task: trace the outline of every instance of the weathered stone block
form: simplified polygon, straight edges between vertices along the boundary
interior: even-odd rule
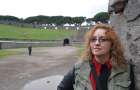
[[[140,82],[140,0],[127,0],[124,5],[127,5],[124,8],[123,12],[120,12],[116,13],[115,8],[117,7],[111,7],[113,11],[111,12],[111,16],[110,20],[111,24],[115,27],[125,47],[125,53],[126,57],[129,61],[131,58],[133,62],[135,67],[134,68],[135,79],[136,85],[136,90],[140,90],[140,84],[139,86]],[[120,0],[110,0],[109,7],[114,4],[116,4],[116,2],[120,2]],[[122,3],[124,3],[123,1]]]

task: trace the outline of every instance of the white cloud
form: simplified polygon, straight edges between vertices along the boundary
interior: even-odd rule
[[[108,4],[108,0],[2,0],[0,4],[0,15],[11,15],[16,16],[20,18],[25,18],[30,16],[43,15],[52,16],[56,15],[71,16],[81,16],[92,17],[97,13],[103,11],[107,11]]]

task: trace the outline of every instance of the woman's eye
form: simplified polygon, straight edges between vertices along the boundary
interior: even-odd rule
[[[90,40],[94,42],[98,39],[94,38],[92,39]]]
[[[108,40],[108,39],[103,38],[98,40],[102,41],[100,42],[104,42]]]
[[[106,39],[98,39],[101,41],[106,41]]]

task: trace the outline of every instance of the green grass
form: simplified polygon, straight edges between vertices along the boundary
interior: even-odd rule
[[[77,31],[75,30],[49,30],[41,29],[27,28],[19,27],[8,25],[6,25],[0,24],[0,39],[8,39],[23,40],[27,40],[25,39],[32,40],[61,40],[65,38],[68,38],[73,35],[77,33]]]
[[[22,52],[20,50],[16,50],[4,49],[5,50],[0,50],[0,58],[8,56],[20,54]]]

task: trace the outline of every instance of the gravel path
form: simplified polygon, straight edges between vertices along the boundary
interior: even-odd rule
[[[30,82],[33,80],[34,80],[45,77],[55,75],[64,75],[73,65],[77,60],[78,58],[77,52],[77,48],[69,46],[65,46],[67,47],[57,47],[37,48],[33,48],[33,51],[32,56],[28,56],[28,54],[26,50],[25,51],[24,50],[22,55],[18,55],[10,56],[5,58],[1,58],[0,61],[0,90],[21,90],[22,87],[29,82]]]

